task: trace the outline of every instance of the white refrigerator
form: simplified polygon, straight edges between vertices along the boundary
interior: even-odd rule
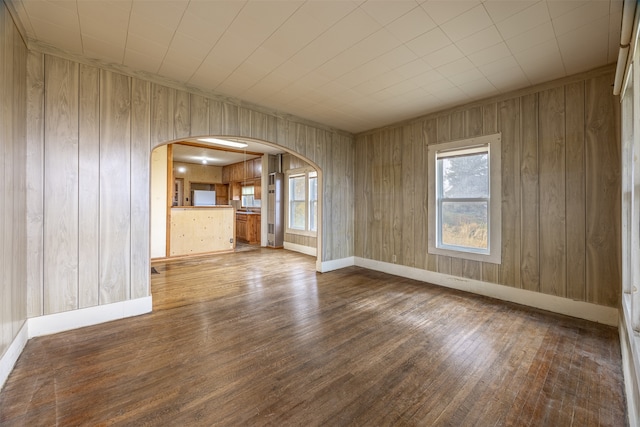
[[[196,190],[192,190],[191,194],[192,200],[192,206],[212,206],[216,205],[216,192],[214,191]]]

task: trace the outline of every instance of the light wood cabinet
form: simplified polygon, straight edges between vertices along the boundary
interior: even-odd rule
[[[235,181],[230,183],[230,199],[236,201],[241,200],[242,192],[241,184],[239,181]]]
[[[260,178],[262,174],[262,157],[257,157],[259,158],[252,159],[245,162],[240,162],[222,167],[222,183],[228,183],[238,181],[243,182],[241,181],[251,180],[255,178]]]
[[[261,179],[255,179],[254,182],[254,199],[257,200],[261,200]]]
[[[216,198],[216,204],[219,205],[225,205],[229,203],[228,185],[224,184],[215,184]]]
[[[239,241],[251,244],[260,244],[261,228],[261,215],[254,213],[244,213],[236,212],[236,240]]]
[[[253,160],[253,177],[257,178],[261,178],[262,172],[262,157],[260,157]]]

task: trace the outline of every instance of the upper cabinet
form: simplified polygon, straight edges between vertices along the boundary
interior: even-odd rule
[[[222,183],[241,182],[247,180],[253,180],[257,178],[261,178],[262,166],[262,157],[257,158],[229,165],[222,168]]]

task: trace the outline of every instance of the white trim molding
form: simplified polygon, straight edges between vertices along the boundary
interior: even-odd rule
[[[28,337],[31,338],[65,331],[135,316],[151,312],[152,310],[152,296],[146,297],[70,311],[41,316],[28,319],[29,326],[28,331]]]
[[[618,326],[618,309],[541,293],[460,277],[390,263],[355,257],[355,265],[373,270],[429,283],[524,305],[612,326]]]
[[[348,257],[344,258],[335,260],[323,261],[322,262],[318,260],[316,267],[316,271],[323,273],[328,272],[355,265],[355,257]]]
[[[628,418],[630,426],[637,426],[640,421],[640,361],[640,335],[634,332],[631,326],[631,296],[628,294],[623,294],[619,323],[619,331],[622,359],[622,366],[624,378]]]
[[[298,244],[294,243],[287,242],[285,241],[283,245],[284,249],[312,256],[317,256],[317,248],[315,247],[311,247]]]
[[[1,390],[14,367],[17,361],[28,341],[28,321],[25,321],[18,333],[0,359],[0,390]]]

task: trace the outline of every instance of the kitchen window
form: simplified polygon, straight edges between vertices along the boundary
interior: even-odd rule
[[[500,264],[501,258],[501,205],[500,134],[485,136],[429,146],[429,253]]]
[[[315,235],[317,231],[317,207],[318,203],[317,190],[317,171],[292,171],[287,174],[287,192],[288,198],[287,221],[287,232],[291,233]]]
[[[241,206],[245,208],[261,207],[261,200],[255,199],[255,186],[243,186],[242,191]]]

